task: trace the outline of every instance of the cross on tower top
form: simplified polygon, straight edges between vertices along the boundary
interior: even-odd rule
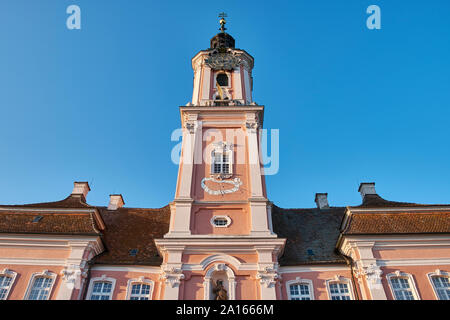
[[[225,18],[227,17],[227,14],[223,12],[218,15],[220,19],[221,28],[219,30],[224,33],[226,29],[225,26],[226,22]]]

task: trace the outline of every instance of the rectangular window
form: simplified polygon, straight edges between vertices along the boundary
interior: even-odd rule
[[[308,284],[295,284],[290,286],[290,296],[291,300],[311,300],[310,287]]]
[[[221,164],[219,163],[215,163],[214,165],[214,169],[213,173],[218,174],[222,173],[221,172]]]
[[[7,294],[10,288],[12,282],[12,278],[8,276],[3,275],[1,276],[0,277],[0,300],[6,300]]]
[[[49,298],[49,294],[53,283],[53,279],[52,278],[44,277],[35,277],[28,298],[28,300],[46,300]]]
[[[231,156],[230,151],[214,151],[212,155],[212,173],[215,174],[230,174],[231,172]]]
[[[112,284],[113,283],[104,281],[106,282],[97,281],[99,282],[94,282],[94,285],[90,299],[93,300],[109,300],[111,299],[112,289]]]
[[[339,283],[330,283],[329,286],[331,298],[331,300],[351,300],[351,298],[348,284],[346,283],[341,282]]]
[[[227,174],[231,173],[230,172],[230,158],[228,154],[226,152],[224,155],[223,153],[222,166],[222,173]]]
[[[399,277],[391,277],[390,280],[394,294],[395,299],[398,300],[415,300],[409,281],[407,278]]]
[[[132,285],[132,288],[130,296],[130,300],[148,300],[150,299],[149,294],[150,296],[150,285],[146,284],[137,283]]]
[[[433,284],[435,288],[439,300],[450,300],[450,286],[449,277],[437,276],[433,276],[432,278]]]

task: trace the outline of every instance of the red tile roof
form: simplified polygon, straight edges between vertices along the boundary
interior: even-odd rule
[[[71,195],[63,200],[54,202],[38,203],[33,204],[15,205],[10,205],[6,206],[1,204],[0,207],[5,207],[28,208],[81,208],[96,208],[86,203],[86,201],[83,195]]]
[[[384,199],[377,194],[366,194],[363,200],[363,203],[359,206],[353,206],[350,208],[380,208],[403,207],[427,207],[442,206],[446,206],[450,207],[449,205],[439,205],[421,204],[402,202],[389,201]]]
[[[78,235],[99,235],[100,233],[94,219],[92,212],[68,213],[50,213],[14,211],[0,211],[0,233],[11,233],[46,234],[55,234]],[[42,218],[37,222],[33,222],[35,218],[41,216]]]
[[[379,213],[352,213],[343,232],[344,235],[380,234],[415,234],[438,233],[450,233],[450,211],[446,212],[425,212],[421,213],[411,212]]]

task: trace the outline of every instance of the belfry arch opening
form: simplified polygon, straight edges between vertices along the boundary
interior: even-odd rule
[[[217,83],[222,87],[227,87],[229,86],[229,82],[228,75],[225,73],[219,73],[216,78]]]

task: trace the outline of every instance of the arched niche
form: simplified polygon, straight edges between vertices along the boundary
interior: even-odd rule
[[[210,267],[207,271],[205,275],[203,284],[204,288],[204,300],[213,300],[214,298],[213,289],[215,285],[217,280],[223,280],[223,285],[227,291],[229,301],[230,300],[235,300],[236,282],[234,271],[229,267],[225,264],[221,263],[217,263]]]

